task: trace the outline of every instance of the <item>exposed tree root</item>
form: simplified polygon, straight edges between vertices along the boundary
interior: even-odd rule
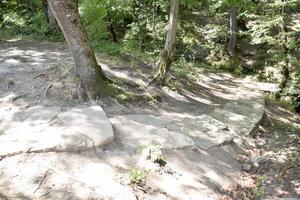
[[[158,63],[156,73],[154,76],[154,78],[148,83],[147,87],[148,87],[155,82],[160,85],[162,85],[165,81],[166,75],[169,71],[171,66],[171,60],[169,55],[168,57],[168,53],[169,52],[165,51],[164,52],[161,56]]]

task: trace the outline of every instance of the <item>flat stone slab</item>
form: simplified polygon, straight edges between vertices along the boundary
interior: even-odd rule
[[[244,79],[240,81],[243,86],[249,88],[249,89],[253,89],[257,91],[260,90],[266,92],[275,92],[279,91],[280,87],[279,89],[279,84],[271,83],[260,82],[256,82],[252,80],[250,80],[246,78],[247,79]]]
[[[57,116],[61,121],[87,140],[92,142],[94,146],[100,146],[109,143],[113,141],[114,135],[113,131],[112,126],[105,113],[100,106],[93,106],[89,107],[77,108],[62,113]]]
[[[226,130],[227,126],[208,115],[205,114],[197,117],[191,117],[179,119],[171,116],[134,115],[130,115],[118,116],[110,119],[111,123],[112,123],[116,133],[120,138],[120,140],[125,149],[137,149],[149,145],[159,145],[163,148],[168,149],[173,149],[189,147],[196,145],[203,149],[207,149],[211,147],[219,145],[231,139],[235,135],[231,132]]]
[[[252,130],[256,127],[263,117],[264,113],[265,100],[263,92],[256,89],[244,87],[240,87],[237,91],[235,95],[236,100],[225,104],[222,108],[215,108],[211,115],[215,118],[227,124],[229,128],[233,130],[239,134],[246,135],[250,134]]]
[[[211,116],[206,114],[205,114],[192,118],[185,118],[183,121],[182,132],[190,136],[196,143],[199,148],[206,149],[226,143],[231,141],[235,137],[235,133],[229,129],[228,130],[228,125],[223,123],[224,122],[219,121]]]
[[[113,126],[116,134],[120,137],[120,140],[124,148],[134,150],[141,148],[148,145],[160,145],[162,148],[169,149],[181,148],[194,146],[195,144],[193,140],[185,135],[179,132],[168,129],[166,126],[172,123],[170,120],[157,117],[149,115],[127,115],[123,116],[118,116],[110,119]]]
[[[16,153],[53,150],[57,150],[84,149],[103,145],[113,141],[114,135],[112,127],[104,112],[100,106],[93,106],[81,108],[75,108],[65,112],[60,112],[60,108],[54,107],[46,107],[38,106],[29,108],[15,114],[12,124],[14,125],[0,131],[0,156],[12,155]]]

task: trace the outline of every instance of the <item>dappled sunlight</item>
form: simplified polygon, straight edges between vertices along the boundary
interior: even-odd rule
[[[182,95],[181,95],[178,93],[169,89],[168,87],[163,87],[162,90],[168,95],[178,101],[189,103],[191,102],[188,100],[188,98],[187,98]]]
[[[6,45],[8,49],[2,50],[1,51],[0,58],[3,63],[9,66],[13,66],[15,67],[19,66],[21,67],[14,70],[24,70],[25,68],[26,67],[22,66],[25,62],[26,64],[28,69],[32,66],[39,66],[45,64],[49,65],[50,64],[54,62],[55,63],[59,61],[63,61],[70,58],[70,55],[68,50],[60,51],[56,48],[49,50],[49,48],[42,48],[42,43],[40,46],[38,45],[31,47],[26,46],[26,43],[24,43],[24,46],[16,47],[10,47],[15,43],[11,42],[13,43],[7,43],[3,44]]]
[[[112,196],[123,199],[126,195],[129,195],[127,199],[135,198],[127,179],[130,178],[128,172],[132,167],[137,166],[140,156],[140,150],[146,146],[159,145],[164,153],[167,165],[175,172],[150,173],[146,183],[175,199],[181,195],[198,199],[209,199],[222,186],[233,182],[241,167],[235,162],[233,154],[222,148],[224,144],[231,143],[240,134],[247,133],[259,121],[259,113],[255,113],[263,107],[257,104],[262,97],[251,90],[256,88],[242,88],[239,86],[244,83],[226,74],[201,73],[196,82],[177,79],[183,83],[181,90],[171,90],[166,87],[158,87],[156,88],[163,102],[155,102],[155,105],[147,105],[143,102],[137,102],[136,105],[118,103],[117,114],[108,111],[109,120],[101,107],[94,105],[74,107],[60,106],[60,104],[50,104],[45,95],[35,97],[39,99],[32,105],[24,95],[36,95],[28,89],[19,91],[19,81],[11,88],[1,93],[0,104],[10,104],[11,108],[4,110],[0,116],[1,142],[0,156],[7,157],[3,160],[9,162],[16,157],[12,155],[30,157],[25,160],[31,163],[20,164],[26,170],[33,166],[27,173],[21,170],[21,172],[5,171],[5,176],[11,179],[9,185],[17,192],[29,197],[42,196],[51,199],[52,196],[67,195],[71,198],[83,198],[91,194],[106,197]],[[45,73],[48,66],[64,60],[64,62],[72,62],[68,50],[58,51],[54,46],[49,49],[40,49],[39,46],[29,48],[11,49],[10,55],[2,57],[7,67],[5,60],[13,60],[10,64],[18,67],[12,67],[10,73],[19,73],[21,70],[30,74],[28,81],[34,80],[37,84],[47,84],[40,88],[39,85],[33,85],[45,94],[45,86],[56,80]],[[149,83],[146,71],[137,71],[133,65],[127,68],[100,63],[101,67],[108,76],[121,82],[130,83],[125,88],[139,87],[138,92]],[[29,177],[32,181],[26,189],[31,188],[30,191],[25,191],[21,187]],[[25,173],[22,178],[11,178],[14,174]],[[52,67],[60,73],[60,65]],[[49,101],[51,92],[57,88],[51,88],[48,94]],[[39,183],[45,175],[45,179],[39,188]],[[19,105],[18,99],[25,102]],[[145,115],[147,107],[150,111]],[[242,101],[235,105],[233,102]],[[45,154],[43,152],[54,152]],[[127,111],[118,110],[121,108]]]
[[[213,101],[209,99],[205,99],[198,96],[193,93],[188,91],[184,91],[184,95],[187,97],[189,97],[189,98],[201,103],[212,106],[220,106],[220,104],[217,104],[213,102]]]
[[[208,198],[208,196],[213,196],[213,191],[208,188],[208,186],[199,182],[195,180],[193,176],[191,176],[188,174],[182,174],[182,176],[177,178],[172,176],[165,176],[167,175],[159,176],[149,177],[150,180],[148,180],[149,184],[153,185],[156,188],[160,188],[161,191],[167,193],[170,197],[172,199],[179,199],[188,197],[190,199],[196,199],[211,200],[214,198]]]
[[[8,59],[3,62],[5,62],[9,64],[18,64],[21,62],[19,60],[13,59]]]
[[[49,149],[58,150],[82,148],[91,148],[111,142],[113,138],[113,130],[101,108],[94,107],[79,109],[67,112],[61,112],[60,107],[50,107],[36,106],[10,114],[12,119],[6,119],[3,123],[8,125],[0,137],[1,148],[0,153],[2,155],[19,153],[20,152],[31,152]]]
[[[298,197],[300,193],[299,155],[300,129],[300,116],[289,109],[300,109],[299,79],[300,53],[300,3],[294,0],[252,1],[251,7],[248,1],[220,0],[211,1],[187,0],[154,1],[118,0],[46,0],[42,1],[0,0],[0,199],[41,200],[203,200],[243,200],[288,198]],[[268,94],[277,101],[270,100]]]
[[[22,163],[22,167],[17,171],[14,169],[4,167],[3,162],[0,165],[3,170],[1,174],[0,185],[0,191],[6,190],[9,187],[15,192],[23,197],[28,196],[28,199],[36,199],[36,196],[43,196],[47,199],[59,196],[64,199],[66,194],[72,199],[84,198],[91,195],[98,198],[109,198],[113,196],[118,198],[131,200],[135,199],[130,189],[117,182],[114,178],[118,173],[103,160],[91,153],[83,154],[79,153],[75,154],[55,153],[42,154],[36,155],[28,155],[26,160]],[[18,163],[18,158],[22,158],[22,154],[18,156],[9,158],[4,161],[16,164]],[[69,162],[62,161],[69,158]],[[22,176],[15,175],[22,172]],[[1,184],[6,180],[6,185]]]
[[[201,191],[206,188],[213,194],[215,190],[219,188],[221,184],[222,186],[227,185],[231,183],[237,176],[239,172],[239,164],[235,162],[231,156],[226,156],[226,153],[221,155],[226,159],[222,160],[217,159],[214,155],[209,152],[204,151],[196,152],[186,150],[184,151],[175,151],[166,153],[166,160],[173,170],[182,175],[178,177],[177,185],[174,183],[177,188],[179,183],[180,186],[179,190],[174,190],[174,192],[182,193],[187,192],[192,192],[187,190],[186,191],[187,187],[194,188],[199,191]],[[165,187],[167,187],[169,180],[158,180],[157,184],[166,185]],[[231,158],[232,159],[230,165],[227,164]]]
[[[276,105],[278,106],[268,106],[268,108],[266,111],[269,116],[283,123],[292,125],[293,126],[300,128],[300,116],[292,112],[286,108],[282,106]],[[271,105],[272,105],[272,102],[269,100],[266,102]]]

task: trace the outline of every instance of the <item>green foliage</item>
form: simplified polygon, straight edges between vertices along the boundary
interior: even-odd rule
[[[31,19],[31,24],[29,26],[31,27],[28,29],[38,35],[42,35],[49,31],[49,27],[47,23],[46,24],[46,20],[43,12],[41,11],[37,12]]]
[[[147,170],[139,170],[133,167],[130,170],[129,174],[130,182],[133,185],[138,185],[143,184],[146,180],[146,179],[150,172]]]
[[[44,9],[43,11],[42,1],[38,0],[28,1],[18,1],[16,0],[6,1],[5,0],[0,2],[0,21],[1,37],[6,38],[20,36],[28,38],[39,39],[58,40],[62,38],[62,34],[58,31],[51,32],[47,22],[44,15]]]
[[[291,22],[292,19],[288,13],[293,13],[293,10],[298,7],[298,2],[294,0],[285,0],[287,1],[276,0],[272,1],[261,1],[258,6],[258,8],[255,12],[255,15],[251,15],[251,23],[249,23],[249,29],[248,33],[252,44],[259,45],[265,49],[264,54],[265,54],[264,59],[265,64],[263,68],[258,70],[257,73],[262,81],[263,80],[277,83],[281,83],[283,79],[283,70],[286,66],[290,72],[290,76],[281,93],[282,97],[290,92],[295,86],[299,85],[298,70],[300,66],[296,55],[299,48],[299,44],[296,39],[298,32],[292,29],[286,28]],[[286,29],[286,31],[282,30]]]
[[[122,55],[123,51],[123,45],[120,43],[119,42],[115,43],[110,41],[105,40],[101,40],[96,43],[93,43],[93,44],[95,51],[100,53],[107,54],[107,55],[120,57]]]
[[[104,19],[107,13],[106,9],[103,5],[103,0],[84,0],[80,6],[80,13],[86,29],[90,40],[94,45],[94,43],[98,43],[102,40],[108,38],[108,33],[106,28],[106,24]]]
[[[266,193],[264,185],[267,179],[267,177],[265,176],[259,176],[256,181],[255,187],[253,189],[254,194],[255,194],[257,199],[259,199],[259,200],[264,198]]]

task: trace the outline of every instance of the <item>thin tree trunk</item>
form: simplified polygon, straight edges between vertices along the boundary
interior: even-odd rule
[[[153,81],[150,82],[149,85],[155,81],[160,84],[163,82],[166,74],[169,70],[171,66],[172,60],[175,52],[176,36],[178,17],[180,0],[171,0],[171,3],[169,21],[168,30],[163,53],[162,53],[158,63],[158,69]]]
[[[236,6],[232,5],[229,10],[230,20],[230,37],[228,47],[228,51],[229,55],[234,56],[235,56],[235,51],[237,39],[237,10]]]
[[[169,24],[168,29],[167,36],[164,49],[167,53],[167,56],[171,59],[173,58],[175,51],[176,35],[178,18],[179,6],[179,0],[171,0],[171,6]]]
[[[48,13],[49,26],[51,32],[52,31],[56,30],[58,25],[57,26],[57,22],[53,13],[49,6],[48,7],[47,11]]]
[[[290,62],[288,58],[289,49],[288,48],[286,45],[288,41],[287,34],[286,20],[285,13],[285,5],[283,5],[281,11],[281,19],[282,17],[281,26],[281,34],[282,32],[281,41],[281,47],[283,51],[283,61],[281,71],[282,77],[283,77],[279,85],[280,91],[276,94],[276,98],[279,99],[282,94],[282,93],[285,88],[290,77],[290,72],[289,68]],[[285,2],[285,0],[282,0],[282,2]]]
[[[51,32],[52,31],[53,31],[58,28],[57,22],[53,13],[52,14],[52,10],[51,10],[49,5],[48,4],[47,0],[43,0],[43,3],[44,15],[49,26]]]
[[[154,0],[152,4],[153,5],[152,10],[152,16],[153,26],[153,30],[155,30],[156,26],[156,11],[157,5],[156,4],[156,0]]]
[[[75,64],[75,72],[77,79],[78,77],[80,87],[84,90],[84,98],[86,101],[88,96],[91,99],[95,99],[100,96],[106,95],[107,84],[106,79],[100,67],[97,63],[94,53],[87,36],[86,32],[82,23],[80,17],[76,4],[74,0],[48,0],[51,9],[64,35],[74,60]]]
[[[111,34],[112,37],[114,42],[117,42],[117,38],[113,24],[113,22],[110,14],[108,10],[107,16],[108,24],[108,29]]]

